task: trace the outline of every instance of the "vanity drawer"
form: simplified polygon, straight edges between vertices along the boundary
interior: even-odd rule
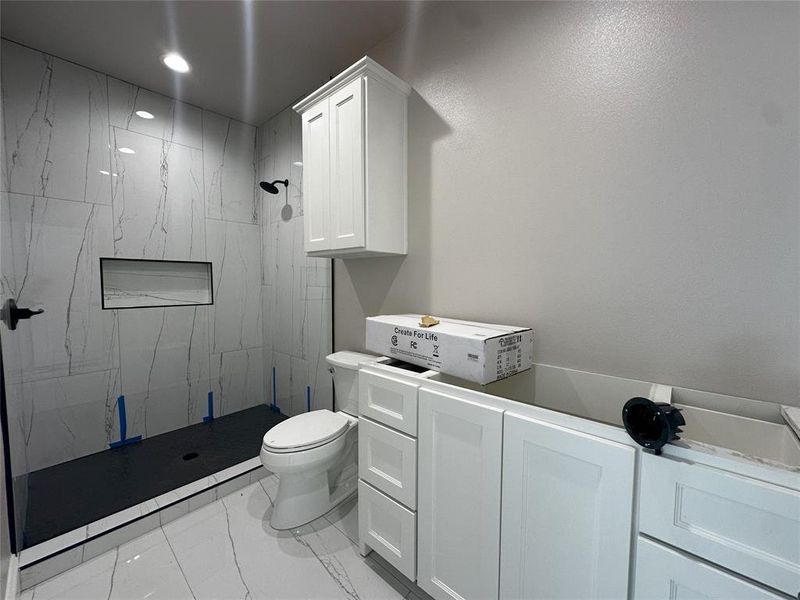
[[[417,399],[418,385],[397,379],[381,374],[376,374],[362,369],[359,373],[359,402],[360,414],[413,436],[417,436]]]
[[[781,596],[716,568],[695,558],[676,551],[651,540],[640,537],[637,545],[636,578],[634,600],[693,600],[700,598],[711,600],[781,600]]]
[[[642,453],[639,524],[642,532],[795,597],[800,592],[800,492],[697,463],[689,463],[667,457]]]
[[[361,542],[371,548],[412,581],[416,579],[416,517],[414,513],[364,482],[359,480],[358,493],[359,536]]]
[[[412,509],[416,508],[417,459],[416,440],[406,435],[362,417],[359,422],[358,436],[359,460],[359,477],[403,504]]]

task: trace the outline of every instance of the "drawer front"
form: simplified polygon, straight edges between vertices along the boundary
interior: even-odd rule
[[[800,492],[737,475],[700,464],[691,464],[665,457],[642,454],[640,502],[640,531],[795,597],[800,593]]]
[[[416,578],[416,517],[414,513],[364,482],[359,480],[358,501],[359,531],[360,540],[385,559],[413,582]]]
[[[671,549],[651,540],[640,537],[638,541],[636,577],[634,600],[696,600],[700,598],[711,600],[782,600],[781,596],[715,568],[701,561]]]
[[[415,439],[362,417],[359,423],[359,477],[413,510],[416,509],[417,497],[417,452]]]
[[[415,437],[417,433],[417,399],[418,385],[410,383],[384,375],[379,375],[362,369],[359,373],[359,402],[360,414]]]

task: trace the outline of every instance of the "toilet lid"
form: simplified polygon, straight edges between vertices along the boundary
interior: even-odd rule
[[[263,446],[275,452],[289,452],[310,449],[321,445],[339,436],[347,429],[349,421],[345,416],[324,409],[309,412],[294,416],[272,427],[265,435],[263,439]]]

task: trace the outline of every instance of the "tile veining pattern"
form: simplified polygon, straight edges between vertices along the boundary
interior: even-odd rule
[[[315,408],[331,404],[328,377],[321,377],[330,343],[330,265],[312,266],[302,253],[302,210],[298,187],[292,187],[293,218],[280,220],[280,201],[256,191],[256,178],[268,163],[270,174],[299,183],[299,135],[292,127],[273,131],[268,144],[258,143],[257,128],[148,91],[60,59],[2,40],[2,78],[5,143],[0,192],[0,251],[2,255],[1,298],[15,297],[21,306],[43,307],[46,313],[22,324],[14,334],[3,333],[14,476],[105,449],[120,437],[116,397],[125,394],[129,436],[154,435],[199,422],[206,413],[208,391],[214,391],[216,415],[271,401],[272,367],[276,367],[277,404],[286,415],[305,410],[306,385],[312,385]],[[101,310],[99,256],[133,258],[212,261],[216,303],[212,306]],[[137,116],[137,111],[149,111],[151,120]]]
[[[276,477],[271,475],[240,490],[163,525],[150,532],[23,592],[21,600],[75,599],[88,600],[111,600],[129,598],[170,599],[231,599],[262,600],[292,598],[355,600],[417,598],[426,597],[417,587],[372,555],[364,559],[359,555],[357,545],[357,510],[354,498],[327,515],[295,530],[280,533],[270,528],[269,518],[277,485]]]
[[[302,124],[299,114],[287,108],[258,129],[258,180],[289,179],[288,190],[281,186],[279,195],[262,194],[262,278],[264,362],[268,380],[275,369],[279,403],[286,414],[297,414],[306,410],[306,384],[312,388],[311,408],[332,408],[331,382],[325,357],[331,350],[331,260],[308,257],[304,253],[302,178]]]

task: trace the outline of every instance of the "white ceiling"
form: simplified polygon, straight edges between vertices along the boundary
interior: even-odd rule
[[[29,1],[3,0],[0,4],[1,36],[164,94],[254,124],[260,124],[365,54],[368,49],[409,22],[420,4],[402,1],[194,1]],[[191,63],[192,72],[177,76],[161,64],[160,56],[168,50],[177,50]]]

